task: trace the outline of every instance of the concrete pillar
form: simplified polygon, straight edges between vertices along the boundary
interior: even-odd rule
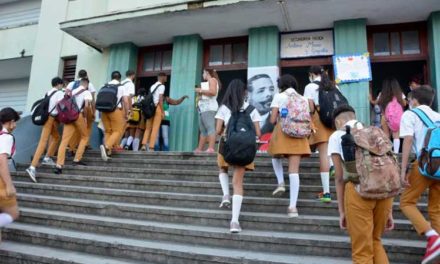
[[[268,26],[270,27],[255,28],[249,29],[248,59],[248,66],[251,67],[278,66],[279,64],[279,29],[275,26]]]
[[[433,107],[440,110],[440,102],[438,99],[438,95],[440,92],[440,11],[431,13],[429,18],[428,25],[428,31],[429,53],[430,77],[430,82],[432,86],[436,89],[436,99],[434,103]]]
[[[125,72],[130,69],[136,71],[137,67],[138,50],[137,46],[132,43],[121,43],[117,44],[110,45],[109,52],[109,61],[107,71],[107,79],[110,80],[111,72],[116,71],[120,71],[123,79],[125,76]]]

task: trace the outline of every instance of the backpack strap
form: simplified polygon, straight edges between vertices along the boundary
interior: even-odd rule
[[[5,132],[1,130],[0,131],[0,136],[3,135],[8,135],[12,136],[13,140],[13,142],[11,150],[11,154],[9,158],[7,159],[12,159],[12,156],[15,154],[16,150],[15,138],[14,135],[7,132]],[[15,164],[14,165],[15,167]]]
[[[58,104],[57,102],[54,107],[49,111],[49,115],[54,111]],[[54,91],[50,96],[49,101],[51,97],[58,92],[60,91],[58,90],[56,91]]]
[[[423,110],[417,108],[415,109],[410,110],[417,115],[424,124],[427,127],[431,129],[435,128],[435,124],[434,123],[427,115]]]
[[[249,105],[244,112],[249,115],[255,110],[255,107],[251,105]]]
[[[151,94],[154,95],[154,94],[158,88],[162,85],[164,84],[161,83],[157,85]]]

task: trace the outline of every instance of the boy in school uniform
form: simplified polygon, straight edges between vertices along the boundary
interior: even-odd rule
[[[344,129],[347,126],[359,129],[364,128],[356,119],[355,111],[351,106],[343,105],[334,110],[334,124],[337,130],[329,137],[328,155],[331,156],[335,169],[335,180],[336,184],[338,205],[340,220],[339,220],[341,229],[347,229],[351,239],[352,251],[352,259],[354,264],[385,264],[389,263],[388,258],[381,242],[381,237],[385,230],[389,230],[393,229],[394,225],[392,214],[392,208],[393,198],[389,198],[380,200],[364,199],[356,192],[355,185],[351,182],[344,182],[343,173],[344,157],[341,144],[342,138],[346,133]]]
[[[415,112],[408,110],[402,116],[400,128],[400,137],[404,139],[402,151],[401,176],[403,181],[407,187],[400,197],[400,208],[405,215],[412,223],[418,234],[426,236],[428,242],[425,255],[421,264],[431,264],[440,262],[440,238],[439,234],[440,230],[440,181],[427,178],[422,175],[418,169],[418,161],[416,160],[411,163],[409,160],[410,152],[418,154],[423,147],[427,128]],[[432,122],[436,122],[440,121],[440,114],[434,111],[430,107],[434,99],[435,94],[433,88],[425,85],[413,90],[409,102],[410,109],[417,109],[423,112]],[[421,196],[427,189],[429,190],[428,205],[429,223],[417,208],[417,202]]]
[[[76,133],[80,133],[80,142],[73,161],[73,165],[87,165],[81,161],[89,138],[87,127],[87,117],[86,113],[90,110],[91,104],[93,100],[92,94],[87,90],[88,84],[88,78],[83,78],[80,82],[80,86],[76,89],[71,92],[75,98],[78,108],[81,109],[81,113],[79,115],[77,120],[72,123],[64,125],[62,140],[58,150],[57,164],[54,170],[54,174],[61,174],[65,161],[66,150],[67,146],[72,138]]]
[[[55,118],[58,113],[56,108],[56,104],[63,99],[64,95],[62,91],[64,84],[63,80],[58,77],[52,78],[52,88],[46,94],[46,96],[51,96],[49,103],[49,117],[42,129],[40,138],[39,143],[35,152],[30,166],[26,171],[33,182],[37,183],[36,168],[39,163],[39,161],[45,150],[49,141],[49,145],[45,156],[42,163],[54,166],[55,164],[53,160],[49,157],[54,156],[57,149],[60,139],[59,130],[58,132],[59,122]],[[51,138],[50,143],[49,140],[50,136]]]

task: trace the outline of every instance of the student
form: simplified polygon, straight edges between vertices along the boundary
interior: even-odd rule
[[[133,151],[137,152],[139,149],[141,140],[145,130],[146,121],[143,115],[142,111],[140,111],[140,121],[138,125],[136,127],[133,141],[132,146]],[[138,91],[138,95],[134,97],[134,104],[140,104],[145,98],[147,96],[147,92],[145,88],[140,88]]]
[[[320,168],[320,173],[323,189],[323,193],[320,199],[323,202],[331,202],[330,185],[330,175],[329,177],[330,164],[328,156],[327,156],[328,140],[330,136],[334,131],[333,129],[324,125],[320,119],[319,114],[320,107],[319,104],[319,89],[329,90],[332,89],[337,89],[329,78],[327,74],[321,66],[312,66],[309,71],[309,77],[310,83],[305,88],[304,97],[309,98],[311,114],[312,113],[313,122],[316,132],[311,135],[309,139],[309,143],[311,147],[315,147],[319,150]]]
[[[285,192],[282,161],[281,157],[287,157],[289,164],[288,173],[289,171],[290,189],[290,203],[287,212],[288,217],[298,217],[297,202],[299,191],[300,180],[299,177],[299,169],[301,157],[306,156],[311,154],[309,143],[307,138],[294,138],[287,135],[281,130],[280,118],[283,108],[285,112],[290,97],[295,95],[301,98],[306,102],[308,102],[307,99],[298,94],[298,85],[296,79],[290,75],[283,75],[280,79],[278,84],[280,93],[276,94],[271,104],[271,123],[275,125],[271,140],[270,140],[268,152],[274,157],[272,161],[274,169],[278,182],[278,187],[274,192],[275,195],[280,192]],[[307,103],[307,108],[304,111],[310,112],[309,106]]]
[[[10,224],[19,217],[19,210],[16,197],[16,191],[9,171],[8,160],[14,156],[15,150],[15,145],[14,138],[11,134],[16,127],[16,123],[20,118],[19,114],[13,109],[8,107],[0,110],[0,130],[1,128],[0,137],[0,229]]]
[[[81,161],[88,141],[87,118],[86,111],[90,111],[91,103],[93,100],[92,94],[87,90],[88,84],[88,78],[83,78],[80,82],[80,86],[72,91],[71,92],[75,99],[76,103],[78,107],[81,111],[79,115],[77,120],[72,123],[64,124],[62,140],[58,150],[57,163],[53,173],[58,174],[62,174],[62,169],[65,163],[66,148],[68,144],[72,138],[76,133],[80,134],[80,142],[73,161],[73,165],[81,165],[85,166],[86,164]]]
[[[385,264],[389,263],[388,258],[381,242],[381,238],[385,230],[392,230],[394,226],[394,221],[392,215],[392,208],[393,198],[389,198],[380,200],[366,199],[363,198],[356,192],[355,185],[351,182],[344,183],[343,170],[344,157],[341,144],[342,140],[341,137],[346,134],[345,129],[346,126],[355,127],[361,130],[362,126],[356,119],[355,111],[351,106],[345,105],[337,108],[334,113],[333,117],[335,126],[337,129],[331,136],[329,140],[328,155],[332,158],[335,169],[335,178],[337,193],[338,206],[340,218],[339,222],[341,229],[347,229],[351,239],[352,253],[352,259],[354,264]]]
[[[141,150],[154,151],[154,146],[159,132],[160,126],[165,114],[163,108],[163,100],[165,89],[165,85],[164,85],[167,81],[167,75],[164,73],[159,73],[157,78],[157,82],[150,87],[150,91],[153,95],[154,102],[156,106],[156,110],[154,116],[147,120],[146,125],[145,131],[142,142],[142,146]]]
[[[404,113],[401,120],[400,137],[404,138],[402,151],[401,176],[407,187],[400,197],[400,208],[405,215],[411,222],[419,235],[424,235],[428,241],[425,256],[421,264],[430,264],[439,263],[440,259],[440,237],[438,232],[440,232],[440,210],[438,210],[438,206],[440,199],[440,181],[427,178],[421,175],[418,169],[418,161],[409,162],[410,152],[419,154],[424,144],[426,130],[427,128],[417,114],[409,110]],[[429,86],[422,86],[412,91],[413,92],[409,102],[410,109],[417,109],[423,112],[432,122],[436,122],[440,121],[440,114],[431,109],[431,105],[434,99],[434,90]],[[424,217],[417,207],[417,203],[422,195],[427,189],[429,190],[428,205],[429,223]]]
[[[212,69],[205,69],[203,72],[203,76],[204,80],[208,82],[208,89],[196,88],[195,92],[199,95],[199,99],[197,104],[199,112],[199,125],[200,135],[198,147],[193,151],[196,153],[202,152],[204,148],[207,140],[208,142],[208,149],[205,151],[208,153],[213,153],[216,139],[215,128],[216,124],[215,118],[216,112],[218,108],[217,96],[221,88],[221,84],[218,75],[216,71]]]
[[[112,85],[117,85],[117,101],[118,103],[115,110],[112,112],[102,112],[101,117],[104,126],[105,134],[105,143],[100,146],[101,156],[104,161],[108,161],[109,157],[111,157],[113,147],[120,142],[121,135],[123,128],[129,117],[127,101],[122,99],[125,94],[125,87],[120,85],[121,75],[119,71],[114,71],[111,75],[111,81],[107,84]]]
[[[133,98],[135,94],[135,84],[134,86],[135,72],[132,70],[127,70],[126,74],[126,78],[121,84],[125,89],[124,99],[129,107],[129,112],[130,114],[132,110]],[[127,123],[123,128],[121,135],[125,135],[122,139],[117,142],[121,142],[120,147],[124,148],[126,145],[130,146],[133,142],[135,130],[134,132],[133,125],[129,123]],[[129,133],[124,133],[128,131],[126,130],[131,130],[127,132]]]
[[[215,117],[216,119],[216,131],[218,135],[226,135],[225,127],[227,127],[232,114],[240,111],[244,111],[249,107],[249,103],[245,101],[246,95],[246,85],[238,79],[231,81],[223,99],[222,104]],[[233,166],[233,188],[234,194],[232,198],[232,217],[230,225],[230,233],[238,233],[242,231],[239,223],[239,218],[243,197],[243,178],[246,170],[254,170],[254,162],[245,166]],[[219,152],[217,157],[219,170],[219,179],[223,193],[223,198],[219,208],[229,207],[231,203],[229,192],[228,165],[225,161],[223,156]],[[261,134],[259,126],[261,119],[257,109],[254,109],[250,114],[252,120],[254,124],[258,138]]]
[[[400,124],[401,114],[403,114],[403,110],[406,105],[406,98],[402,91],[398,82],[395,78],[388,78],[383,81],[382,89],[374,103],[380,106],[382,114],[383,113],[381,121],[382,127],[385,133],[393,139],[394,152],[399,153],[400,146],[399,129],[400,126],[394,124]]]
[[[181,98],[177,100],[173,99],[168,96],[165,96],[163,105],[164,109],[165,116],[163,120],[162,121],[159,135],[157,137],[155,145],[155,150],[157,151],[161,150],[160,145],[160,138],[162,138],[163,142],[163,146],[162,150],[165,151],[169,151],[169,133],[170,121],[169,106],[172,105],[180,105],[184,100],[190,98],[186,95],[181,97]]]
[[[39,143],[35,152],[30,166],[26,170],[26,171],[33,182],[37,183],[36,174],[36,168],[39,163],[39,161],[45,150],[48,143],[49,142],[49,145],[45,156],[42,163],[48,165],[55,166],[55,162],[51,158],[57,150],[60,139],[59,131],[58,130],[59,126],[59,122],[55,118],[58,113],[56,108],[56,104],[64,98],[64,93],[61,91],[64,85],[63,79],[56,77],[52,79],[52,89],[47,92],[45,96],[51,96],[48,109],[50,111],[48,120],[47,120],[42,129]],[[49,141],[49,137],[51,138],[50,143]]]

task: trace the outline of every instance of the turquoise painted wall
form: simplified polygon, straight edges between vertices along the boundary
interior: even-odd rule
[[[172,65],[172,76],[170,90],[170,97],[175,99],[185,95],[189,95],[189,100],[185,100],[180,106],[170,106],[170,117],[171,121],[170,134],[170,149],[174,151],[192,151],[196,147],[198,139],[198,115],[195,104],[195,84],[200,84],[202,75],[203,41],[199,35],[191,35],[187,36],[179,36],[175,37],[173,42]]]
[[[431,80],[430,81],[431,85],[436,89],[436,100],[434,104],[439,111],[440,107],[440,101],[438,96],[440,92],[440,11],[432,13],[429,19],[428,24],[429,53],[430,73]]]
[[[106,80],[109,80],[112,72],[117,70],[121,72],[122,78],[124,79],[126,70],[137,70],[138,47],[132,43],[120,43],[118,44],[114,44],[110,46],[109,53],[110,53],[109,57],[109,61],[107,71],[107,75]]]
[[[250,67],[279,66],[279,29],[275,26],[268,26],[270,27],[255,28],[249,29],[248,59],[248,66]]]
[[[348,55],[368,52],[366,25],[366,19],[357,19],[351,20],[336,21],[334,24],[335,50],[335,55]],[[343,93],[347,98],[352,106],[355,108],[358,120],[366,124],[370,124],[370,107],[368,99],[369,91],[369,82],[360,82],[358,83],[345,84],[339,85]]]

